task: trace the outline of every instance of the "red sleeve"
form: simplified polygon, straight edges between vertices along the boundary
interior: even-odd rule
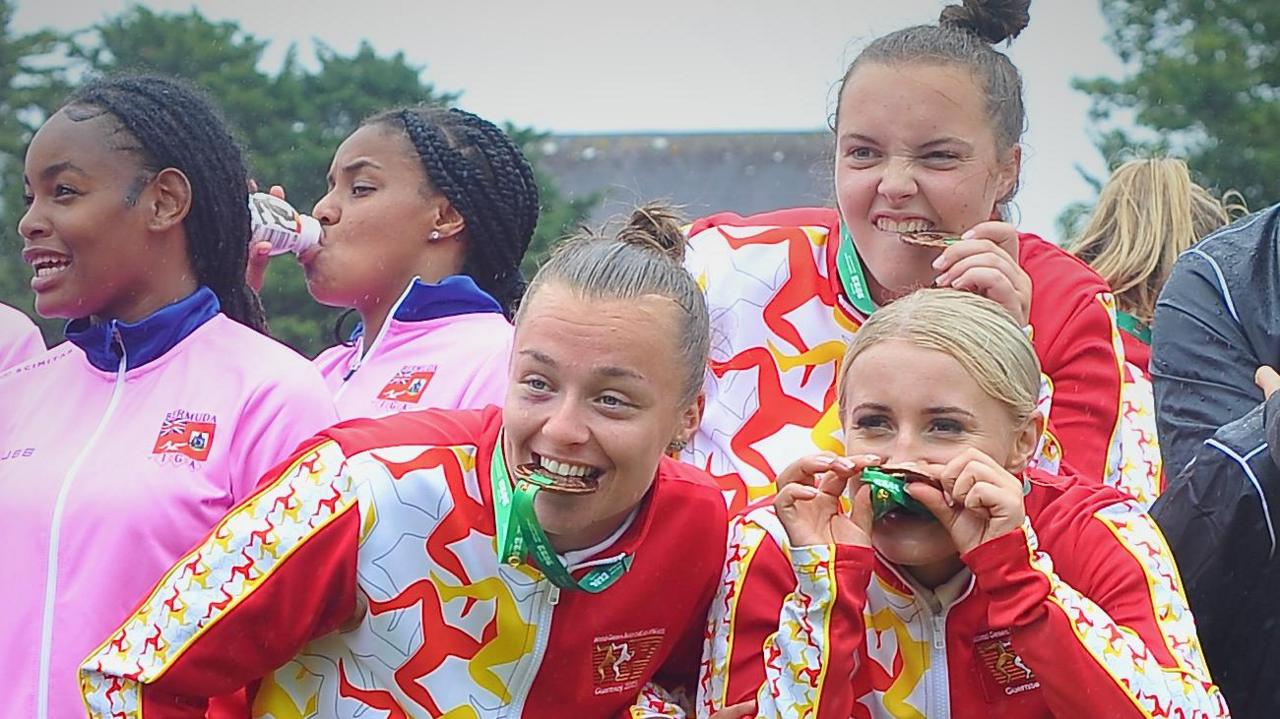
[[[292,659],[309,640],[333,630],[355,613],[356,555],[361,519],[338,444],[326,441],[299,452],[264,482],[256,493],[230,512],[198,547],[177,562],[124,625],[87,659],[81,671],[81,685],[90,717],[145,716],[149,719],[204,717],[209,698],[245,687]]]
[[[1019,262],[1032,281],[1031,323],[1033,332],[1032,341],[1044,372],[1052,386],[1051,406],[1048,415],[1049,430],[1061,446],[1064,462],[1078,474],[1095,482],[1113,483],[1120,464],[1119,429],[1123,378],[1123,344],[1115,322],[1114,303],[1107,283],[1082,261],[1033,234],[1020,234]]]
[[[729,550],[719,592],[712,605],[700,687],[700,707],[705,713],[755,698],[758,718],[810,716],[820,719],[847,719],[854,707],[854,672],[868,663],[861,658],[865,642],[863,611],[875,558],[870,548],[845,546],[783,547],[773,533],[782,531],[769,507],[737,519],[730,530]]]
[[[979,546],[963,557],[989,601],[989,620],[993,626],[1010,627],[1013,645],[1045,690],[1045,699],[1054,716],[1148,717],[1152,716],[1229,717],[1222,695],[1210,679],[1195,638],[1194,625],[1170,555],[1152,521],[1129,501],[1101,510],[1077,528],[1071,555],[1053,558],[1038,549],[1036,536],[1030,525]],[[1054,559],[1062,559],[1062,567],[1055,568]]]

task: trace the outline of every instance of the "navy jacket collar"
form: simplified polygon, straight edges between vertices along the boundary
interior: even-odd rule
[[[471,277],[464,275],[452,275],[436,283],[426,283],[415,277],[407,292],[393,312],[393,318],[399,321],[423,321],[471,313],[501,313],[502,309],[495,299],[479,288]]]
[[[65,329],[66,338],[84,351],[90,363],[99,370],[111,372],[118,370],[122,351],[127,359],[126,369],[131,370],[142,366],[162,356],[195,330],[220,312],[220,303],[213,291],[202,286],[190,296],[164,307],[135,323],[128,323],[117,320],[94,323],[87,317],[69,321]]]
[[[464,275],[454,275],[444,278],[439,283],[426,283],[415,276],[393,310],[391,318],[403,322],[418,322],[474,313],[503,313],[502,308],[494,298],[479,288],[471,277]],[[363,326],[358,324],[351,336],[353,340],[363,334]]]

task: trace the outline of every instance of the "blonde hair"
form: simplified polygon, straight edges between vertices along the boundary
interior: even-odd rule
[[[921,289],[877,310],[855,334],[843,358],[838,394],[843,407],[850,383],[858,381],[849,371],[856,358],[870,348],[886,340],[902,340],[921,348],[942,352],[954,358],[988,395],[1006,407],[1017,425],[1027,421],[1036,410],[1040,386],[1040,367],[1031,343],[1007,311],[995,302],[975,294],[949,289]]]
[[[1151,323],[1157,298],[1179,255],[1202,237],[1232,221],[1233,217],[1244,213],[1245,208],[1239,202],[1225,203],[1192,181],[1187,163],[1177,158],[1132,159],[1115,170],[1101,191],[1095,208],[1081,236],[1069,244],[1068,250],[1085,261],[1111,285],[1120,309],[1147,323]]]

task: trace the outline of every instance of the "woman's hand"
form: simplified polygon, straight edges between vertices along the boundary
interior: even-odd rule
[[[861,486],[854,496],[852,517],[844,513],[840,501],[851,480],[860,475],[862,468],[879,464],[880,458],[872,455],[841,457],[828,453],[806,456],[794,462],[781,472],[777,479],[779,490],[773,506],[787,533],[792,546],[817,546],[837,544],[869,547],[872,518],[869,486]]]
[[[1280,375],[1272,367],[1264,365],[1258,368],[1255,374],[1255,383],[1264,392],[1264,398],[1269,400],[1274,393],[1280,388]]]
[[[1018,529],[1024,521],[1025,509],[1022,479],[1014,476],[978,449],[968,448],[945,465],[938,476],[942,489],[920,482],[907,484],[907,492],[926,507],[948,531],[959,552],[963,554],[990,540]]]
[[[265,280],[265,274],[271,258],[270,252],[271,248],[271,242],[261,241],[251,243],[246,271],[246,284],[255,292],[260,292]],[[268,193],[280,199],[285,199],[285,191],[281,185],[272,185]],[[257,186],[255,181],[250,180],[250,192],[257,192]]]
[[[1029,324],[1032,285],[1029,275],[1018,265],[1019,239],[1017,230],[1007,222],[989,221],[978,224],[963,234],[961,240],[946,248],[934,262],[932,267],[939,272],[935,285],[969,291],[984,296],[1000,304],[1023,326]]]

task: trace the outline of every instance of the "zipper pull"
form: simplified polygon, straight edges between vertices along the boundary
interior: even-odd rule
[[[551,606],[555,606],[558,605],[561,591],[559,587],[552,585],[549,588],[548,597],[548,601]]]
[[[111,320],[111,331],[113,342],[118,350],[119,358],[118,374],[127,371],[127,351],[119,327],[118,320]]]
[[[945,649],[945,616],[940,614],[932,616],[933,628],[933,648],[940,650]]]

